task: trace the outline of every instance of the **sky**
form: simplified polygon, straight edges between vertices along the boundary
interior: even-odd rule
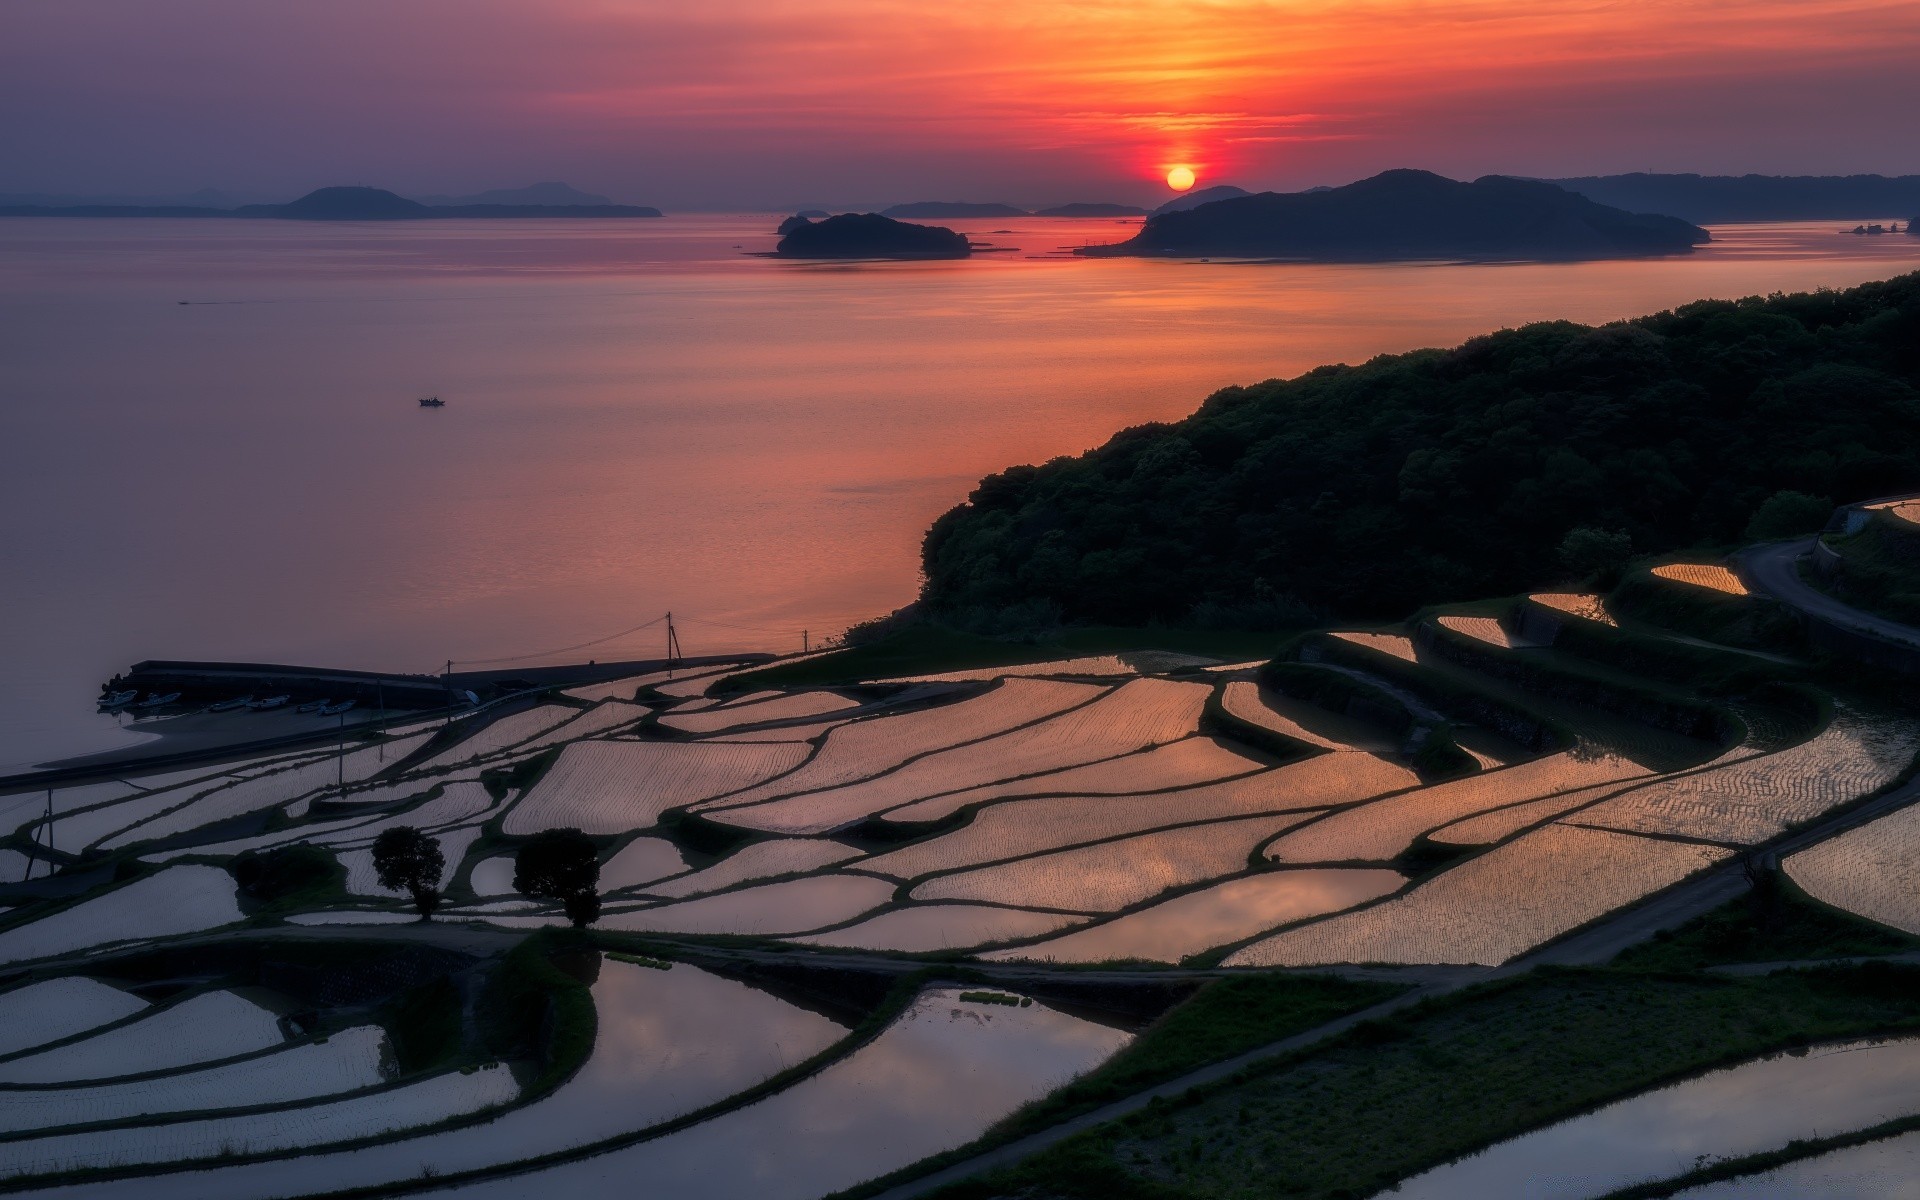
[[[1410,165],[1465,179],[1488,173],[1559,176],[1640,170],[1791,174],[1920,172],[1920,3],[1877,0],[492,0],[0,0],[0,191],[162,195],[209,187],[280,199],[326,184],[373,184],[409,194],[466,192],[550,180],[669,210],[876,206],[910,200],[1159,202],[1170,166],[1192,166],[1200,182],[1293,190]]]

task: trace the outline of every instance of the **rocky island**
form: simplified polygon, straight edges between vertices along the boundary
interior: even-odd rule
[[[1680,254],[1711,240],[1707,231],[1677,218],[1631,213],[1594,202],[1551,184],[1493,175],[1466,184],[1425,171],[1393,170],[1343,187],[1299,193],[1263,193],[1216,201],[1182,212],[1164,212],[1149,218],[1136,236],[1120,244],[1082,248],[1075,253],[1091,256],[1191,255],[1321,261],[1384,261],[1430,259],[1509,260],[1579,260]]]
[[[877,214],[845,213],[816,222],[798,217],[790,218],[780,226],[782,236],[774,254],[779,257],[813,259],[941,259],[969,257],[972,250],[965,236],[947,228],[908,223]]]

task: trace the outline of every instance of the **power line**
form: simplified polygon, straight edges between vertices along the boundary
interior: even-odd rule
[[[780,634],[790,636],[801,634],[803,630],[790,628],[778,629],[759,627],[747,627],[709,619],[693,617],[683,615],[677,619],[683,621],[711,625],[738,631],[759,633]]]
[[[517,662],[540,658],[546,658],[581,650],[619,639],[661,623],[669,618],[663,615],[639,625],[596,639],[570,646],[527,654],[478,660],[452,660],[452,665],[477,666]]]

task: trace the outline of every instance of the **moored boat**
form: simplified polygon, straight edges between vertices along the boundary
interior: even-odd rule
[[[327,699],[320,699],[307,702],[300,705],[294,710],[298,713],[305,714],[318,712],[325,709],[331,702]]]
[[[151,694],[135,706],[144,709],[155,708],[176,702],[181,698],[182,692],[175,691],[163,694]]]
[[[123,690],[106,696],[98,703],[101,709],[114,709],[124,707],[132,703],[138,696],[138,690]]]
[[[233,698],[212,704],[207,711],[216,713],[232,711],[246,707],[253,702],[254,698],[250,695]]]
[[[256,711],[264,711],[279,708],[289,703],[291,699],[290,695],[283,694],[276,696],[249,701],[246,707]]]
[[[419,398],[418,402],[421,407],[437,408],[445,406],[445,402],[437,396],[428,396]]]
[[[348,711],[355,707],[357,701],[349,699],[336,704],[325,704],[318,711],[319,715],[325,716],[330,715],[337,715]]]

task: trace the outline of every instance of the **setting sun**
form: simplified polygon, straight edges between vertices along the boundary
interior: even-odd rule
[[[1177,166],[1168,171],[1166,178],[1166,182],[1169,187],[1177,191],[1185,191],[1193,187],[1196,181],[1195,173],[1191,168],[1184,166]]]

